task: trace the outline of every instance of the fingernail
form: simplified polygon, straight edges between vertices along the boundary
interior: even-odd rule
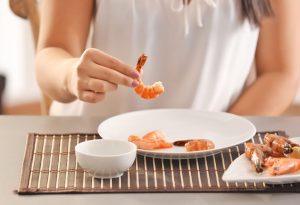
[[[138,86],[139,83],[135,80],[132,82],[132,87],[134,87]]]
[[[131,77],[135,79],[138,78],[139,78],[139,73],[138,73],[135,71],[133,71],[131,75]]]

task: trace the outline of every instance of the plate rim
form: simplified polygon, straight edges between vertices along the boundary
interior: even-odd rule
[[[159,109],[146,109],[129,112],[124,113],[110,117],[101,122],[98,126],[97,129],[98,134],[101,136],[101,130],[100,132],[101,125],[105,124],[107,121],[112,120],[119,117],[129,115],[133,115],[137,113],[150,112],[168,111],[195,112],[203,113],[208,114],[218,114],[230,116],[240,120],[247,124],[250,128],[251,126],[251,131],[249,131],[249,136],[247,139],[236,142],[236,143],[226,147],[221,147],[221,148],[203,151],[186,152],[170,153],[160,152],[156,150],[147,150],[137,149],[137,153],[146,156],[158,158],[162,158],[171,159],[169,158],[177,159],[181,159],[198,158],[194,156],[199,154],[199,158],[219,153],[223,150],[226,149],[236,146],[252,138],[255,134],[257,130],[256,129],[255,125],[249,120],[244,117],[230,113],[221,111],[215,111],[199,110],[183,108],[161,108]],[[179,157],[178,155],[183,155]]]

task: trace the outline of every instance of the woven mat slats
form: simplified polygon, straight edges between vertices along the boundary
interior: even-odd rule
[[[26,149],[21,178],[21,183],[18,192],[20,194],[67,193],[106,193],[115,192],[119,193],[134,192],[300,192],[300,183],[295,184],[275,185],[268,185],[264,183],[226,183],[221,179],[224,172],[228,167],[232,161],[244,152],[244,144],[232,147],[218,154],[204,158],[183,160],[156,159],[138,155],[135,162],[131,168],[121,177],[113,179],[96,179],[83,170],[76,161],[74,149],[75,145],[81,142],[101,138],[96,134],[57,134],[53,135],[43,134],[29,134]],[[261,143],[264,133],[258,133],[250,141]]]

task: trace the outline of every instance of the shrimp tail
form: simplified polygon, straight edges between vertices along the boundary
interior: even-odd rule
[[[140,74],[142,69],[142,68],[146,62],[148,57],[146,55],[142,54],[141,55],[138,60],[136,67],[136,69]]]

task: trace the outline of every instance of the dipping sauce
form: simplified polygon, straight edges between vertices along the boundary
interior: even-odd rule
[[[180,140],[173,142],[173,145],[176,146],[185,146],[185,144],[191,141],[194,141],[196,139],[190,139],[186,140]]]

